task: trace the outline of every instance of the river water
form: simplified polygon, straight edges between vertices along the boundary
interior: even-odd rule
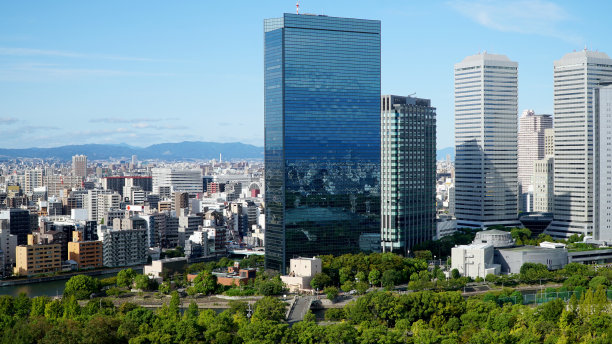
[[[58,280],[27,284],[0,287],[0,295],[6,295],[17,296],[21,293],[25,293],[29,297],[46,296],[54,297],[52,296],[62,295],[65,288],[65,285],[68,279]],[[93,277],[100,279],[115,276],[117,273],[111,273],[109,274],[105,274],[94,276]]]

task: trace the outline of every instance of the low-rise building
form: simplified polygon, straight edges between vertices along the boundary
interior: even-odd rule
[[[495,261],[501,265],[501,272],[505,274],[514,273],[519,273],[522,266],[526,263],[537,263],[545,265],[550,270],[556,270],[561,269],[568,263],[568,253],[566,249],[561,247],[557,248],[545,244],[544,246],[523,246],[511,248],[505,248],[496,250],[495,255]]]
[[[310,289],[310,282],[315,275],[322,272],[322,263],[321,259],[313,257],[314,258],[307,258],[302,257],[290,260],[290,271],[289,275],[281,276],[281,279],[291,291],[295,291],[303,289]]]
[[[59,271],[61,268],[61,249],[59,244],[37,244],[35,245],[21,245],[16,247],[16,265],[14,269],[14,274],[28,276]]]
[[[151,278],[160,280],[164,274],[170,276],[177,272],[185,271],[187,267],[188,263],[187,258],[183,257],[175,257],[177,258],[172,258],[157,260],[152,261],[151,265],[144,265],[143,275],[147,275]]]
[[[499,274],[501,269],[500,265],[494,263],[494,246],[489,243],[475,243],[468,245],[460,245],[451,249],[451,269],[457,269],[462,276],[467,276],[473,278],[479,277],[484,278],[488,274]]]

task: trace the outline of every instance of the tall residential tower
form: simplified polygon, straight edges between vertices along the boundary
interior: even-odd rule
[[[381,243],[384,251],[406,253],[416,244],[430,240],[435,235],[436,223],[436,109],[432,107],[429,99],[388,95],[381,98],[381,189]]]
[[[455,145],[456,149],[455,170],[455,215],[459,226],[477,227],[484,228],[491,225],[518,225],[517,138],[518,64],[503,56],[486,53],[470,56],[455,65]]]
[[[76,155],[72,157],[72,167],[73,175],[78,177],[85,178],[87,175],[87,156],[83,155]]]
[[[264,23],[264,70],[265,140],[266,268],[285,272],[290,258],[325,254],[338,254],[360,251],[360,244],[380,239],[380,21],[331,17],[319,15],[284,14],[282,18],[267,19]]]

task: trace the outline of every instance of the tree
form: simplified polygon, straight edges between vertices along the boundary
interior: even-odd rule
[[[517,245],[523,245],[527,243],[527,241],[531,239],[532,233],[529,229],[525,228],[518,228],[516,227],[511,229],[511,235],[514,240],[515,240]]]
[[[458,269],[455,268],[451,270],[451,275],[452,279],[457,279],[461,277],[460,273]]]
[[[53,300],[45,305],[45,309],[44,314],[45,318],[50,319],[58,319],[62,317],[63,315],[64,309],[60,300]]]
[[[401,273],[395,270],[386,270],[382,275],[381,282],[384,287],[388,289],[391,289],[401,281]]]
[[[260,295],[269,296],[278,295],[282,294],[285,288],[283,283],[279,275],[271,276],[267,276],[264,274],[258,274],[257,278],[255,282],[255,287]]]
[[[281,321],[285,319],[286,309],[286,304],[278,299],[270,296],[266,296],[259,300],[254,304],[255,310],[253,314],[253,321],[260,321],[264,320]]]
[[[597,289],[601,284],[605,288],[609,287],[610,284],[608,280],[605,276],[597,276],[593,278],[592,278],[588,285],[590,289]]]
[[[8,295],[4,295],[0,296],[0,314],[12,315],[14,314],[14,310],[13,297]]]
[[[64,292],[64,296],[67,297],[74,296],[78,299],[88,299],[90,295],[96,293],[100,291],[100,281],[97,279],[87,275],[77,275],[70,278],[66,283]]]
[[[132,285],[133,281],[136,276],[136,274],[130,267],[129,269],[125,269],[120,271],[117,275],[117,280],[116,282],[118,287],[126,287],[130,288]]]
[[[321,290],[332,283],[331,279],[327,274],[323,273],[316,273],[312,280],[310,284],[313,289],[317,289]]]
[[[269,320],[259,320],[259,321],[247,324],[239,329],[238,332],[239,337],[243,339],[245,344],[277,344],[286,342],[286,332],[288,332],[288,324],[282,324]]]
[[[30,298],[24,293],[20,293],[17,298],[14,299],[13,304],[15,312],[15,315],[20,318],[24,318],[28,317],[31,311],[32,306],[32,302]]]
[[[357,282],[354,287],[357,292],[357,293],[362,295],[366,293],[369,288],[369,286],[367,282]]]
[[[197,293],[201,293],[206,295],[210,295],[215,293],[218,287],[217,281],[217,277],[213,275],[208,271],[202,271],[194,280],[194,288]]]
[[[46,304],[52,301],[51,300],[50,298],[46,296],[39,296],[32,299],[32,305],[31,309],[30,316],[35,317],[40,317],[45,315],[45,312]]]
[[[133,282],[135,289],[138,289],[144,291],[149,291],[154,290],[157,286],[155,281],[150,279],[147,275],[140,274],[134,277],[134,282]]]
[[[169,294],[171,290],[170,282],[169,284],[166,280],[164,282],[160,284],[158,289],[160,293],[165,294]]]
[[[339,295],[339,291],[337,287],[329,286],[324,289],[324,292],[329,300],[333,302],[338,296]]]
[[[368,276],[369,283],[372,285],[378,285],[380,284],[380,280],[382,275],[380,271],[376,269],[372,269],[374,270],[371,270]]]
[[[432,252],[428,250],[420,250],[418,251],[414,251],[414,257],[418,259],[422,259],[428,261],[428,260],[432,260],[433,258]]]

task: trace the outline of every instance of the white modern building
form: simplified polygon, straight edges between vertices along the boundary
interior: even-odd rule
[[[612,61],[607,54],[600,52],[586,50],[569,53],[554,62],[554,219],[546,231],[554,237],[567,237],[573,234],[593,235],[593,230],[593,124],[593,90],[602,81],[612,79]]]
[[[473,278],[482,277],[480,278],[485,278],[487,274],[492,274],[496,275],[500,273],[502,267],[498,264],[494,264],[494,246],[491,244],[482,243],[478,244],[460,245],[451,249],[451,269],[457,269],[462,276],[467,276]]]
[[[518,143],[518,170],[519,192],[519,209],[524,212],[530,212],[534,210],[529,198],[529,190],[532,185],[532,179],[534,171],[534,162],[545,157],[545,130],[552,128],[553,120],[551,115],[536,115],[533,110],[525,110],[519,120]]]
[[[311,289],[310,282],[315,275],[322,272],[322,262],[320,258],[307,258],[301,257],[290,260],[290,271],[289,275],[281,276],[281,279],[291,291],[295,291],[303,289]]]
[[[91,221],[95,221],[99,223],[105,216],[110,209],[118,209],[121,202],[121,196],[111,190],[105,190],[95,189],[93,190],[88,190],[88,194],[83,199],[83,206],[88,212],[88,219]]]
[[[152,172],[153,194],[160,194],[160,188],[169,188],[170,193],[178,192],[203,193],[202,171],[198,169],[183,169],[161,168],[152,168]]]
[[[594,113],[594,201],[594,239],[608,242],[612,242],[612,84],[604,84],[600,87],[594,89],[593,101]]]
[[[518,203],[517,152],[518,63],[512,61],[503,55],[490,54],[486,53],[470,56],[455,65],[455,146],[456,150],[455,167],[455,215],[457,219],[458,227],[477,227],[484,228],[491,225],[517,225]]]

